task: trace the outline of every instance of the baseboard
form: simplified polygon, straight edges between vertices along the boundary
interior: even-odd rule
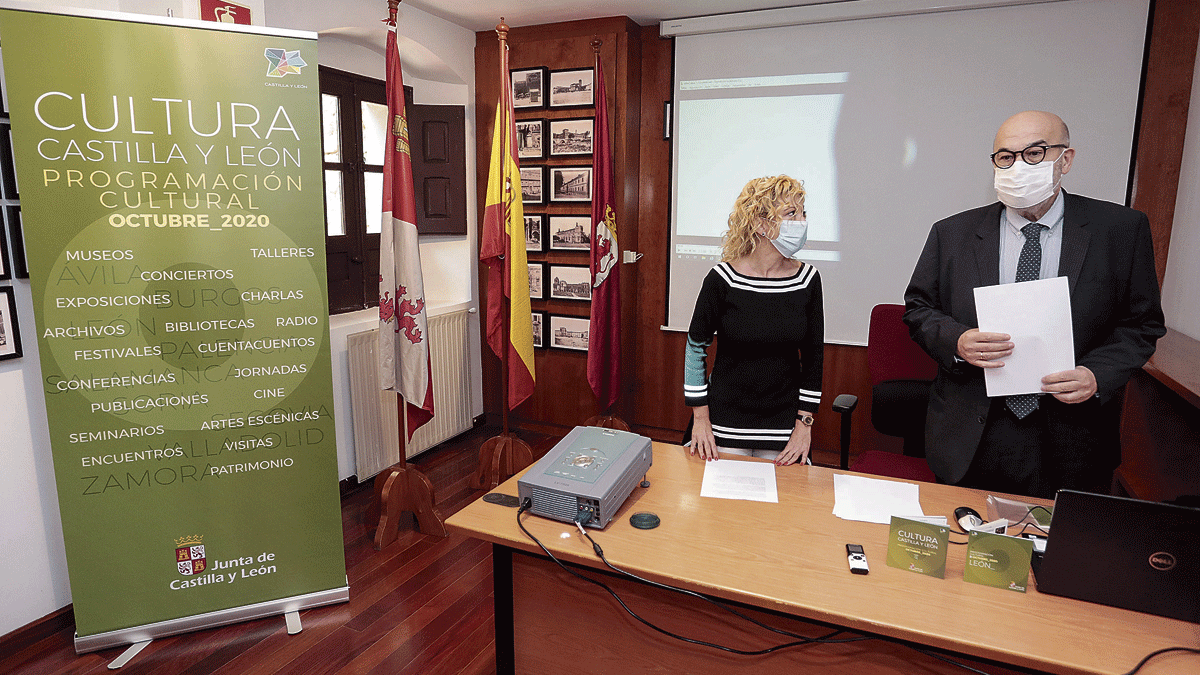
[[[0,654],[16,654],[39,642],[65,631],[68,638],[73,635],[75,622],[73,611],[73,603],[68,605],[0,637]]]

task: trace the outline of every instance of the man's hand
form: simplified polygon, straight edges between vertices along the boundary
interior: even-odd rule
[[[1042,378],[1042,391],[1051,394],[1059,401],[1070,404],[1083,402],[1095,395],[1097,391],[1097,383],[1093,373],[1087,367],[1077,366],[1073,369],[1052,374]]]
[[[1009,334],[982,332],[973,327],[959,336],[957,347],[957,353],[960,358],[972,365],[983,368],[996,368],[1003,367],[1003,359],[1012,354],[1013,346]]]
[[[717,460],[719,456],[709,416],[708,406],[693,407],[694,420],[691,444],[688,451],[694,455],[698,454],[703,460]]]

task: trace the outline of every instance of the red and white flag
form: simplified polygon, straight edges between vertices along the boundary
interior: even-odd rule
[[[406,403],[409,437],[434,416],[434,396],[431,376],[427,321],[416,222],[416,208],[401,64],[396,41],[395,26],[390,26],[387,40],[386,71],[386,94],[391,125],[384,161],[379,303],[380,321],[378,353],[381,389],[398,391]]]
[[[606,409],[618,399],[621,386],[620,249],[618,244],[615,208],[615,190],[612,149],[609,131],[605,83],[599,54],[597,54],[595,69],[595,127],[593,155],[593,175],[595,190],[592,202],[590,260],[592,287],[587,378],[602,408]]]

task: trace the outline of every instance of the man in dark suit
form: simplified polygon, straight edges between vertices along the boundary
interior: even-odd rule
[[[1054,114],[1029,110],[1005,120],[995,138],[992,158],[998,202],[955,215],[934,224],[906,291],[904,319],[914,340],[940,364],[931,392],[926,427],[926,457],[933,471],[942,482],[996,491],[1046,497],[1063,488],[1108,492],[1113,468],[1120,462],[1119,417],[1124,384],[1153,354],[1157,339],[1165,333],[1149,225],[1145,214],[1119,205],[1065,193],[1058,182],[1070,171],[1075,154],[1066,125]],[[1057,276],[1068,277],[1076,367],[1043,377],[1041,395],[987,398],[983,370],[1002,367],[1004,359],[1022,347],[1006,334],[979,331],[973,288]]]

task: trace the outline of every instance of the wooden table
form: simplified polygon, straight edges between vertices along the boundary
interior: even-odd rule
[[[702,498],[698,495],[705,464],[677,446],[655,443],[649,489],[637,488],[607,529],[591,532],[612,564],[647,578],[731,601],[767,623],[809,636],[828,634],[830,626],[889,639],[832,645],[814,644],[751,658],[685,644],[659,634],[632,619],[599,587],[579,581],[550,562],[516,526],[516,509],[477,501],[448,519],[447,527],[493,543],[498,672],[552,673],[717,672],[926,673],[967,673],[911,647],[919,647],[966,662],[987,672],[1124,673],[1150,652],[1168,646],[1200,647],[1200,625],[1038,593],[1031,582],[1025,594],[963,582],[965,546],[951,546],[944,580],[886,566],[887,525],[842,520],[832,515],[834,469],[794,466],[777,469],[779,504]],[[557,557],[613,587],[635,611],[671,631],[744,649],[759,649],[790,640],[731,617],[707,603],[601,571],[603,566],[574,526],[525,513],[523,522]],[[955,507],[965,505],[986,514],[985,492],[921,483],[920,498],[925,514],[951,516]],[[1154,658],[1139,675],[1200,674],[1200,656],[1174,652]],[[848,573],[844,544],[863,544],[872,571],[866,577]],[[663,520],[659,528],[645,531],[632,528],[627,517],[641,511],[651,511]],[[515,476],[495,491],[516,496]]]

